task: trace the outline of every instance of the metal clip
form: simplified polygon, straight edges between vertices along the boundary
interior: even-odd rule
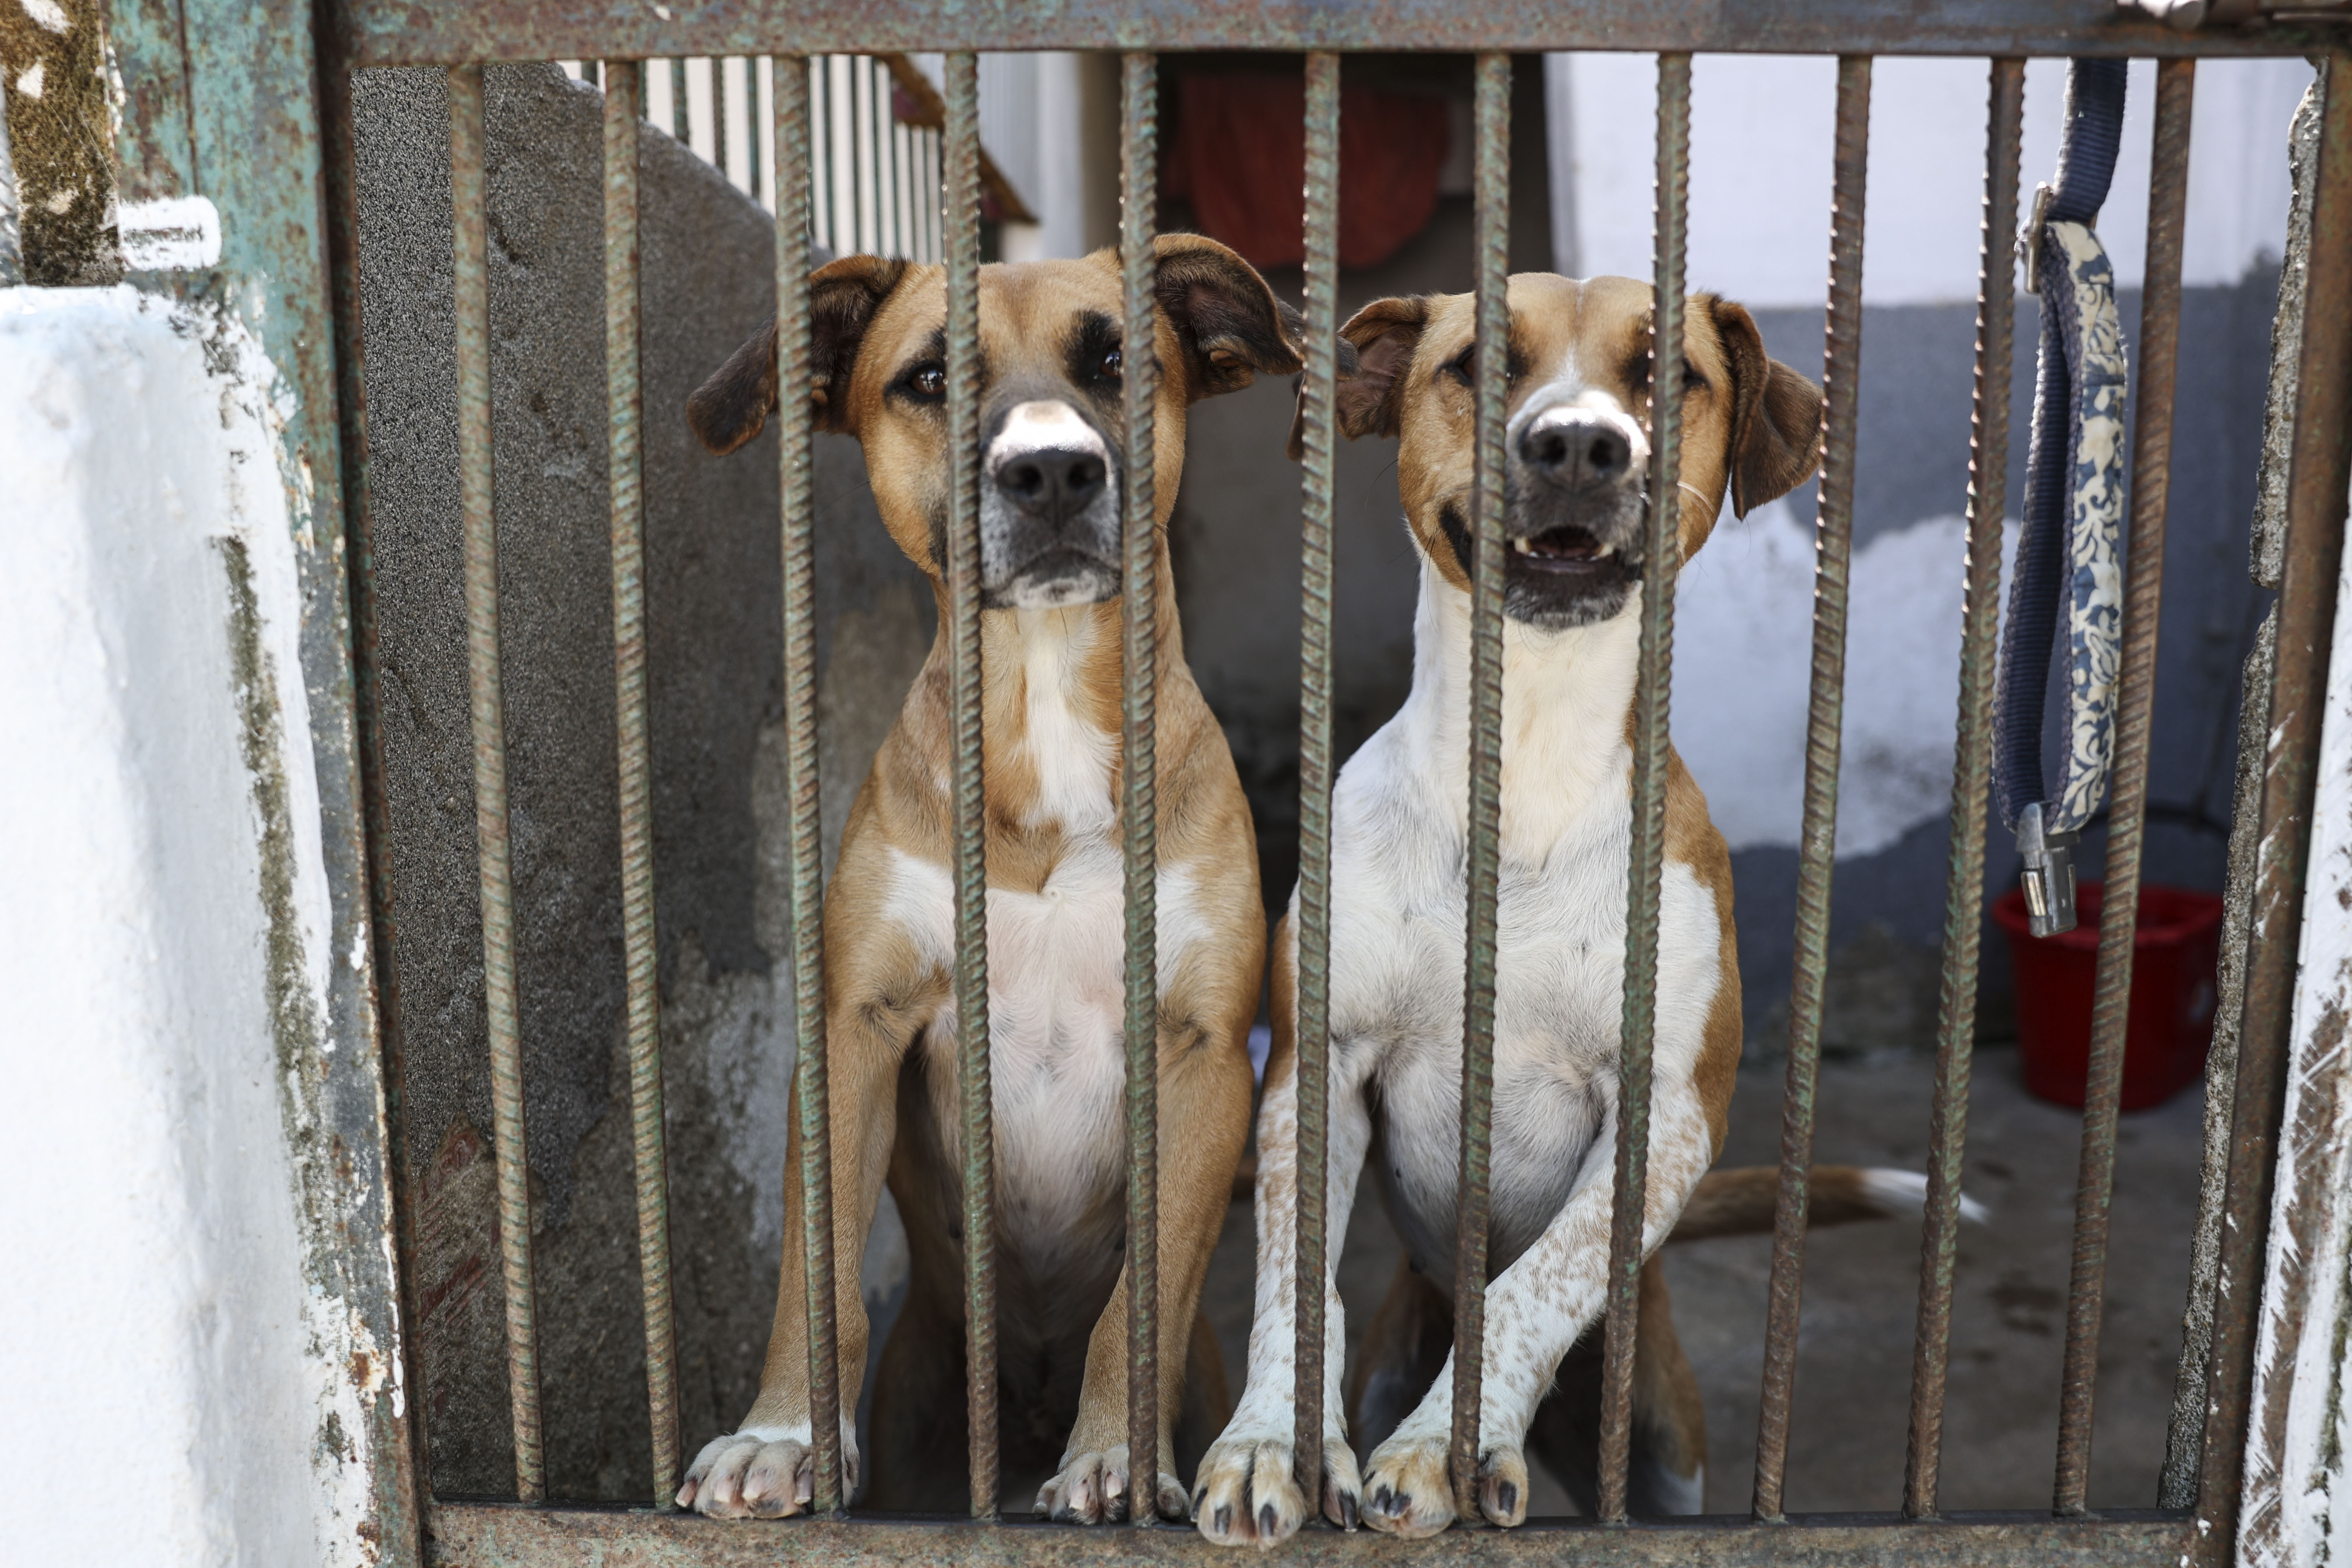
[[[2016,827],[2017,847],[2025,864],[2020,883],[2027,904],[2031,934],[2039,939],[2072,930],[2076,926],[2076,884],[2072,851],[2080,837],[2075,831],[2044,831],[2042,804],[2036,803],[2022,808]]]
[[[2016,260],[2022,272],[2022,291],[2031,295],[2039,295],[2036,262],[2036,255],[2045,226],[2048,207],[2055,194],[2053,186],[2046,182],[2037,184],[2030,216],[2015,236],[2014,249]]]

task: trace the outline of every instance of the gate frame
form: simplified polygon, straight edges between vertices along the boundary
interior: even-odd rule
[[[1872,53],[1995,57],[2089,53],[2169,58],[2328,54],[2336,91],[2352,100],[2352,27],[2306,19],[2242,31],[2179,32],[2095,0],[1946,0],[1925,16],[1900,0],[1843,0],[1802,7],[1602,0],[1570,12],[1549,0],[1491,0],[1473,13],[1407,0],[1262,7],[1250,0],[1015,0],[948,16],[922,0],[824,0],[791,24],[718,0],[655,8],[603,0],[109,0],[112,62],[127,89],[118,151],[125,201],[205,196],[223,216],[221,260],[208,272],[133,275],[142,289],[215,301],[254,330],[283,381],[280,472],[293,519],[320,546],[303,582],[301,647],[331,903],[333,965],[327,1033],[299,1067],[332,1142],[340,1182],[305,1184],[298,1198],[307,1265],[333,1278],[394,1367],[353,1370],[367,1419],[348,1439],[376,1504],[368,1539],[381,1562],[545,1563],[593,1549],[605,1560],[653,1563],[768,1562],[781,1547],[823,1562],[1058,1563],[1212,1553],[1194,1533],[982,1523],[795,1522],[793,1535],[641,1510],[434,1502],[408,1398],[424,1394],[404,1294],[399,1035],[381,742],[373,722],[375,641],[349,72],[365,66],[526,59],[1036,48]],[[2235,1381],[2216,1417],[2240,1442],[2207,1446],[2206,1496],[2233,1498],[2247,1466],[2284,1457],[2244,1450],[2261,1276],[2285,1080],[2317,757],[2340,568],[2352,380],[2352,102],[2328,121],[2317,195],[2263,819],[2265,830],[2231,1173],[2243,1224],[2230,1227],[2216,1314],[2215,1355]],[[1456,1531],[1418,1546],[1310,1531],[1284,1550],[1334,1561],[1347,1555],[1608,1563],[1669,1559],[1704,1563],[2221,1562],[2231,1555],[2232,1519],[2154,1511],[2068,1520],[2045,1514],[1795,1517],[1786,1523],[1546,1524],[1500,1533]]]

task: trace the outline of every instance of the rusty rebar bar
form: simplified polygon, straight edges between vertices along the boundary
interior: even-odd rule
[[[1815,603],[1786,1082],[1752,1507],[1758,1520],[1782,1521],[1790,1423],[1801,1310],[1803,1261],[1833,873],[1853,502],[1872,61],[1869,57],[1841,57],[1834,124],[1833,179],[1816,536]]]
[[[544,1486],[522,1061],[514,968],[511,876],[501,674],[488,307],[485,116],[482,67],[457,66],[448,71],[458,422],[471,730],[484,957],[484,997],[490,1058],[510,1406],[518,1498],[528,1504],[544,1500]]]
[[[357,153],[346,16],[341,7],[320,3],[314,9],[326,253],[333,318],[341,486],[350,613],[352,719],[368,888],[367,933],[384,1100],[383,1121],[400,1328],[396,1375],[407,1396],[395,1402],[394,1425],[405,1433],[384,1455],[377,1495],[396,1492],[399,1501],[381,1508],[379,1549],[389,1564],[416,1563],[430,1497],[426,1360],[418,1328],[423,1317],[419,1224],[423,1175],[412,1163],[405,1112],[404,1037],[399,977],[394,843],[386,777],[365,367]],[[10,178],[5,125],[0,123],[0,187]],[[9,206],[14,188],[0,188],[0,205]],[[0,91],[0,121],[5,121],[5,91]],[[0,280],[5,280],[6,260],[0,256]]]
[[[1128,1171],[1129,1507],[1130,1522],[1146,1528],[1157,1522],[1159,1458],[1158,1039],[1156,785],[1155,722],[1158,594],[1154,419],[1160,369],[1156,350],[1157,57],[1146,51],[1122,56],[1121,191],[1123,477],[1122,585],[1122,847],[1124,866],[1126,1104]]]
[[[980,621],[978,278],[980,186],[976,57],[960,51],[946,57],[943,215],[947,258],[947,365],[950,481],[947,548],[953,737],[951,762],[956,952],[954,984],[961,1075],[969,1464],[972,1517],[994,1520],[998,1511],[998,1427],[993,1132],[988,1021],[982,644]]]
[[[1336,435],[1337,254],[1340,65],[1337,54],[1317,51],[1306,60],[1304,253],[1305,366],[1298,407],[1302,466],[1302,572],[1299,801],[1300,823],[1295,1026],[1297,1148],[1297,1322],[1294,1448],[1295,1471],[1311,1520],[1320,1509],[1325,1423],[1328,1154],[1333,555]]]
[[[644,69],[635,62],[610,61],[604,68],[604,149],[605,341],[622,906],[633,1137],[655,1505],[673,1508],[680,1468],[672,1289],[670,1269],[654,879],[644,575],[644,512],[640,346],[638,154]]]
[[[1937,1513],[1954,1274],[1981,938],[1985,842],[1989,821],[1992,710],[2014,339],[2014,239],[2025,73],[2023,60],[2003,58],[1990,63],[1985,195],[1983,198],[1958,700],[1937,1053],[1903,1511],[1914,1519]]]
[[[847,1502],[842,1458],[835,1248],[823,921],[824,905],[816,677],[810,259],[807,223],[807,100],[804,70],[780,70],[773,101],[780,180],[776,222],[777,379],[784,650],[784,706],[791,854],[790,892],[796,1054],[794,1104],[799,1164],[814,1468],[812,1513],[838,1512]]]
[[[2287,492],[2287,532],[2281,580],[2262,821],[2225,1212],[2216,1296],[2207,1415],[2189,1554],[2199,1568],[2220,1568],[2234,1560],[2242,1462],[2250,1441],[2257,1310],[2269,1230],[2321,729],[2343,552],[2352,419],[2352,52],[2338,48],[2327,54],[2302,341]],[[2284,1431],[2266,1421],[2260,1437],[2265,1454],[2279,1454]]]
[[[2063,1516],[2085,1514],[2118,1113],[2136,937],[2161,597],[2179,331],[2181,263],[2195,61],[2178,58],[2158,65],[2131,480],[2131,506],[2097,965],[2078,1179],[2053,1508]]]
[[[1467,825],[1465,965],[1456,1218],[1452,1430],[1449,1467],[1456,1515],[1465,1522],[1477,1521],[1489,1205],[1489,1166],[1499,868],[1506,468],[1504,446],[1507,393],[1510,58],[1486,52],[1475,62],[1474,189],[1475,436],[1472,518],[1469,779]]]
[[[1674,591],[1680,563],[1679,528],[1680,386],[1683,377],[1691,59],[1685,52],[1658,56],[1654,305],[1650,378],[1651,457],[1640,607],[1640,650],[1633,727],[1632,822],[1615,1137],[1612,1237],[1606,1299],[1598,1477],[1600,1515],[1607,1524],[1627,1521],[1634,1355],[1645,1226],[1646,1173],[1667,786]]]

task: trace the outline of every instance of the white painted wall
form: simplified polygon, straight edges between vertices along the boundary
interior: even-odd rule
[[[978,57],[981,139],[999,168],[1039,220],[1034,224],[1006,223],[1000,239],[1006,261],[1078,257],[1087,253],[1085,168],[1082,157],[1081,56],[1071,52],[987,53]]]
[[[284,769],[300,970],[287,1003],[326,1029],[325,977],[332,954],[304,684],[298,658],[297,533],[279,478],[268,362],[236,325],[180,313],[127,289],[0,292],[0,1461],[16,1504],[0,1510],[0,1563],[341,1564],[373,1560],[354,1527],[367,1513],[359,1403],[343,1372],[362,1352],[397,1376],[340,1303],[305,1289],[268,980],[259,814],[232,661],[231,542],[243,544],[259,617],[254,627],[276,697],[257,738]]]
[[[1825,292],[1836,64],[1831,58],[1699,56],[1693,66],[1688,276],[1694,287],[1718,290],[1756,307],[1820,305]],[[1885,58],[1874,66],[1864,292],[1873,305],[1972,300],[1977,284],[1988,88],[1984,61]],[[1557,247],[1562,271],[1648,276],[1653,268],[1655,59],[1646,55],[1550,56],[1546,71]],[[2290,189],[2284,148],[2292,113],[2314,73],[2301,59],[2203,62],[2197,74],[2183,281],[2191,286],[2236,282],[2262,255],[2280,255]],[[2132,64],[2124,146],[2100,228],[2122,287],[2137,287],[2143,274],[2155,66]],[[2028,64],[2021,161],[2021,216],[2036,185],[2055,173],[2066,63],[2039,59]]]
[[[1798,844],[1812,599],[1811,517],[1777,504],[1736,525],[1727,516],[1678,593],[1675,737],[1733,848]],[[1759,308],[1822,309],[1825,294],[1836,63],[1828,58],[1701,56],[1694,63],[1688,279]],[[1879,536],[1865,516],[1854,563],[1838,844],[1841,858],[1874,853],[1948,810],[1963,561],[1960,519],[1937,517]],[[1864,292],[1870,306],[1965,305],[1977,292],[1988,86],[1983,61],[1883,58],[1874,64]],[[1655,60],[1651,56],[1580,55],[1547,58],[1547,104],[1558,266],[1570,273],[1650,276],[1653,254]],[[2191,286],[2233,283],[2282,249],[2291,181],[2285,154],[2288,124],[2313,72],[2303,60],[2206,62],[2198,68],[2183,279]],[[2155,67],[2133,64],[2124,144],[2100,229],[2125,288],[2143,276]],[[2020,212],[2056,167],[2065,62],[2028,64]]]
[[[1797,845],[1801,820],[1815,557],[1812,516],[1778,500],[1736,522],[1728,513],[1678,582],[1673,719],[1675,744],[1708,798],[1711,817],[1732,848]],[[1913,826],[1949,813],[1958,694],[1966,524],[1959,516],[1943,516],[1880,534],[1854,551],[1852,564],[1837,843],[1840,857],[1868,855],[1890,847]]]

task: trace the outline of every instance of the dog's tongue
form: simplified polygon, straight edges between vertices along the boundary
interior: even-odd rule
[[[1570,528],[1559,530],[1529,540],[1524,553],[1533,556],[1562,560],[1583,560],[1594,557],[1600,552],[1600,542],[1587,531]]]

